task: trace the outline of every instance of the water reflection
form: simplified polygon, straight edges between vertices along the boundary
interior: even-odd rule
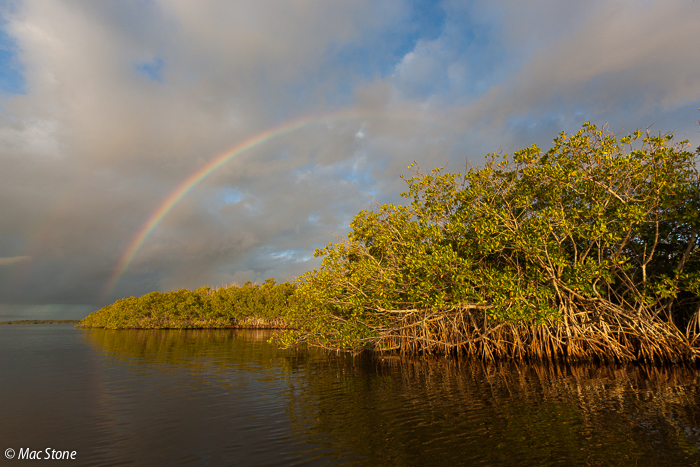
[[[370,360],[332,359],[309,374],[309,391],[292,403],[296,429],[310,432],[308,440],[325,439],[335,451],[361,453],[368,458],[380,458],[393,464],[432,465],[493,464],[544,465],[692,465],[698,463],[700,443],[698,387],[700,383],[697,370],[628,367],[520,365],[506,364],[488,365],[474,361],[399,359]]]
[[[47,447],[78,450],[81,465],[299,465],[700,465],[700,372],[690,368],[620,367],[587,365],[567,366],[491,364],[465,360],[351,357],[318,351],[279,350],[266,342],[271,331],[227,330],[139,331],[78,330],[66,327],[26,327],[0,331],[0,414],[0,436],[6,447]]]
[[[564,464],[597,465],[689,465],[700,461],[699,397],[700,375],[696,369],[627,366],[515,364],[511,363],[489,364],[472,360],[385,358],[356,357],[318,352],[281,351],[266,343],[269,331],[187,331],[91,331],[85,337],[119,362],[148,366],[158,361],[176,367],[186,366],[216,375],[218,383],[232,384],[226,375],[235,367],[236,372],[252,370],[256,382],[271,382],[281,375],[266,379],[264,370],[275,369],[285,375],[286,385],[275,393],[283,397],[286,416],[291,421],[293,436],[316,448],[299,455],[345,464],[450,465],[468,463],[538,465]]]
[[[189,366],[194,365],[219,366],[233,365],[256,370],[284,366],[286,362],[305,357],[308,353],[286,350],[279,350],[274,346],[266,344],[273,331],[265,330],[187,329],[183,330],[121,330],[87,329],[83,334],[85,341],[91,346],[105,353],[112,361],[136,365],[157,365],[167,368],[175,369],[183,365]]]

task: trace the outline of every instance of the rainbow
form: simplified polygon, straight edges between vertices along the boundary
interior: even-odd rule
[[[127,269],[146,240],[163,219],[178,202],[199,183],[230,160],[251,149],[273,139],[290,133],[316,123],[321,123],[326,121],[384,117],[433,122],[440,122],[441,119],[428,117],[422,113],[416,112],[390,112],[370,113],[346,110],[320,116],[310,116],[287,122],[275,127],[270,128],[246,139],[216,157],[192,174],[167,196],[161,204],[151,215],[128,245],[116,266],[106,286],[103,298],[109,298],[120,278]]]

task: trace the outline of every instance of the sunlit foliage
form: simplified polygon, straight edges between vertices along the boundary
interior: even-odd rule
[[[80,326],[113,329],[142,328],[157,329],[178,328],[271,327],[285,327],[285,322],[280,318],[288,307],[295,287],[288,283],[276,284],[273,279],[268,279],[262,285],[249,282],[240,287],[234,285],[214,290],[208,287],[204,287],[194,290],[183,289],[171,292],[153,292],[140,297],[124,298],[93,313],[81,321]]]
[[[676,144],[670,134],[654,136],[644,131],[621,138],[587,123],[576,135],[561,133],[546,153],[536,145],[508,155],[489,154],[483,167],[460,173],[446,173],[440,168],[424,174],[412,164],[413,176],[408,181],[407,206],[384,205],[358,214],[351,223],[348,238],[315,251],[323,260],[322,266],[300,278],[296,292],[298,301],[288,318],[297,328],[279,336],[283,345],[305,342],[324,347],[357,351],[365,349],[478,354],[491,359],[499,356],[621,360],[694,360],[698,354],[698,310],[700,286],[700,257],[697,246],[700,223],[700,185],[696,164],[698,154],[687,150],[687,140]]]

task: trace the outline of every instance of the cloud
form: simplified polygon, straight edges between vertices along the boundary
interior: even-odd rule
[[[12,257],[0,257],[0,266],[3,266],[16,264],[31,261],[32,258],[29,256],[16,256]]]
[[[484,116],[497,124],[514,115],[544,114],[550,110],[574,112],[581,109],[595,118],[605,115],[622,119],[631,108],[645,116],[655,111],[669,111],[700,100],[700,85],[695,77],[700,73],[700,63],[694,44],[700,40],[700,32],[692,26],[700,20],[700,6],[681,1],[671,2],[657,2],[641,7],[635,2],[606,2],[595,5],[574,25],[555,40],[542,44],[524,65],[506,81],[490,88],[476,103],[465,110],[472,120],[484,120]],[[535,24],[566,23],[566,19],[545,16]],[[509,24],[521,23],[520,10],[511,13]]]
[[[71,2],[16,2],[2,11],[4,32],[21,76],[21,92],[5,92],[0,99],[0,264],[0,303],[102,305],[117,298],[151,291],[275,278],[285,281],[319,265],[310,250],[335,239],[327,232],[345,233],[353,214],[378,202],[397,202],[406,185],[398,177],[414,159],[424,168],[447,165],[448,170],[461,170],[467,158],[477,165],[488,151],[510,151],[537,143],[545,147],[560,130],[576,131],[586,119],[630,128],[655,123],[660,130],[676,129],[678,136],[697,142],[698,72],[697,28],[700,6],[692,2],[580,2],[446,1],[419,7],[412,1],[300,0],[292,2],[225,1],[202,4],[183,1]],[[146,238],[109,298],[102,293],[131,242],[168,196],[207,163],[243,141],[288,122],[325,114],[299,129],[277,135],[236,156],[191,188]]]

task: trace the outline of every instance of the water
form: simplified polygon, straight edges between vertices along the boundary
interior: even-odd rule
[[[690,368],[652,368],[599,366],[489,365],[476,361],[436,359],[359,358],[316,351],[279,350],[266,343],[269,331],[123,331],[81,330],[62,325],[0,326],[0,449],[76,451],[76,465],[439,465],[700,465],[700,371]]]

